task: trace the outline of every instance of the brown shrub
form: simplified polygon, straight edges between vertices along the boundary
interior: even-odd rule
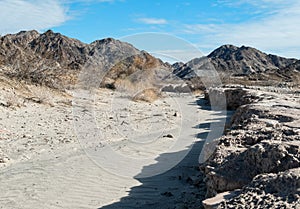
[[[147,89],[145,89],[137,94],[132,98],[134,102],[135,101],[141,101],[150,102],[150,103],[155,101],[156,100],[161,96],[160,92],[157,89],[151,88]]]

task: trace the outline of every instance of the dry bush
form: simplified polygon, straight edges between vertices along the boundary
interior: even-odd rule
[[[29,88],[30,94],[30,96],[26,98],[27,100],[40,104],[47,104],[51,106],[54,106],[54,96],[52,92],[52,89],[46,87],[40,86],[31,86],[30,90]]]
[[[136,85],[135,85],[128,79],[117,79],[114,84],[117,91],[125,93],[127,93],[131,94],[135,93],[137,89]]]
[[[140,78],[142,76],[140,75],[136,76],[127,77],[123,79],[117,79],[114,84],[116,90],[120,92],[126,93],[132,96],[139,92],[143,89],[154,88],[154,86],[151,81],[147,76]]]
[[[132,98],[134,102],[135,101],[141,101],[150,102],[150,103],[155,101],[156,100],[161,97],[161,96],[160,92],[156,89],[152,88],[148,89],[145,89],[137,94]]]
[[[14,79],[18,81],[23,81],[29,84],[36,84],[50,87],[51,88],[63,90],[63,82],[68,80],[64,76],[66,75],[67,71],[61,68],[57,62],[49,60],[44,61],[42,60],[31,59],[21,62],[22,61],[17,61],[12,65],[7,68],[10,69],[3,72],[5,76],[9,77],[10,79]]]
[[[161,95],[157,85],[155,85],[154,72],[150,71],[139,71],[127,77],[122,79],[120,78],[115,81],[114,85],[116,90],[125,94],[134,101],[139,101],[152,102],[159,98]]]

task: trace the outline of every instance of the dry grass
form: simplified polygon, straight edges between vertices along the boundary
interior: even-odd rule
[[[134,102],[135,101],[140,101],[149,102],[151,103],[160,98],[161,96],[160,92],[156,89],[152,88],[148,89],[145,89],[137,94],[132,98]]]
[[[127,77],[123,79],[117,79],[114,84],[116,90],[123,93],[134,101],[139,101],[152,102],[159,98],[160,97],[160,93],[158,89],[152,82],[151,76],[141,76],[145,74],[141,73],[143,74],[134,74],[133,76]]]
[[[129,79],[117,79],[114,84],[115,87],[117,91],[124,93],[127,93],[132,95],[133,94],[138,91],[138,86],[137,84],[133,84]]]
[[[14,108],[19,107],[25,106],[27,102],[32,102],[40,104],[46,104],[44,105],[54,106],[56,100],[60,98],[66,98],[67,93],[44,86],[28,84],[24,81],[19,81],[15,79],[11,79],[4,76],[0,74],[0,101],[2,106]]]

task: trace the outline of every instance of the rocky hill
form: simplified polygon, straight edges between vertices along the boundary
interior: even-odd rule
[[[116,86],[130,85],[139,81],[150,86],[154,83],[158,84],[157,80],[161,81],[172,73],[182,79],[193,89],[203,89],[208,86],[212,86],[202,82],[215,80],[216,74],[211,74],[215,68],[220,78],[222,83],[234,83],[260,85],[299,85],[300,81],[300,60],[283,58],[275,55],[269,55],[251,47],[238,47],[230,45],[224,45],[215,50],[207,57],[197,58],[185,63],[176,63],[172,65],[163,62],[144,51],[140,51],[130,44],[110,38],[95,41],[89,44],[83,43],[50,30],[42,34],[35,31],[22,31],[16,34],[9,34],[0,38],[0,75],[26,82],[40,84],[59,89],[72,88],[78,81],[79,76],[83,69],[85,73],[91,74],[89,79],[95,79],[97,73],[99,85],[103,87],[116,88]],[[210,78],[203,76],[210,71]],[[91,69],[85,69],[88,65]]]
[[[99,72],[105,68],[105,78],[110,78],[110,85],[112,85],[117,78],[127,76],[142,69],[151,69],[159,67],[168,67],[163,62],[155,58],[146,52],[142,52],[135,48],[130,44],[109,38],[95,41],[90,44],[83,43],[78,40],[66,37],[50,30],[40,35],[37,31],[23,31],[16,34],[10,34],[0,38],[0,74],[23,81],[47,85],[47,86],[57,88],[64,88],[72,86],[77,82],[80,71],[93,61],[93,68],[97,68]]]
[[[299,83],[300,79],[299,60],[285,58],[274,55],[264,53],[254,48],[242,46],[243,47],[238,47],[231,45],[223,45],[215,50],[207,56],[214,69],[219,73],[223,82],[228,83],[232,82],[235,83],[250,84],[252,80],[254,84],[271,85],[281,83]],[[183,65],[181,64],[174,64],[173,67],[175,74],[182,78],[188,79],[196,77],[191,72],[197,71],[199,66],[194,64],[198,58]]]
[[[243,47],[238,47],[231,45],[224,45],[213,51],[211,54],[207,55],[211,60],[217,70],[222,71],[228,71],[234,74],[240,74],[245,75],[261,73],[274,70],[276,71],[282,69],[283,69],[297,61],[294,59],[289,59],[281,57],[274,55],[268,55],[254,48],[242,46]]]

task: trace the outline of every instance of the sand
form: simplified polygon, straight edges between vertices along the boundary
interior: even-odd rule
[[[122,94],[106,90],[99,90],[94,95],[94,100],[81,101],[74,99],[70,106],[70,99],[60,95],[51,95],[51,103],[39,104],[27,100],[19,107],[10,107],[0,106],[0,183],[0,208],[10,209],[61,208],[79,209],[88,208],[168,208],[183,207],[185,201],[190,203],[197,200],[189,200],[188,193],[197,192],[202,196],[201,189],[195,187],[187,182],[188,177],[198,174],[197,167],[198,159],[204,140],[210,132],[209,128],[212,123],[216,124],[225,117],[222,112],[213,112],[198,105],[200,100],[192,95],[183,95],[170,94],[152,103],[140,102],[135,102]],[[94,127],[100,132],[89,138]],[[194,205],[202,203],[199,196],[199,201]]]

